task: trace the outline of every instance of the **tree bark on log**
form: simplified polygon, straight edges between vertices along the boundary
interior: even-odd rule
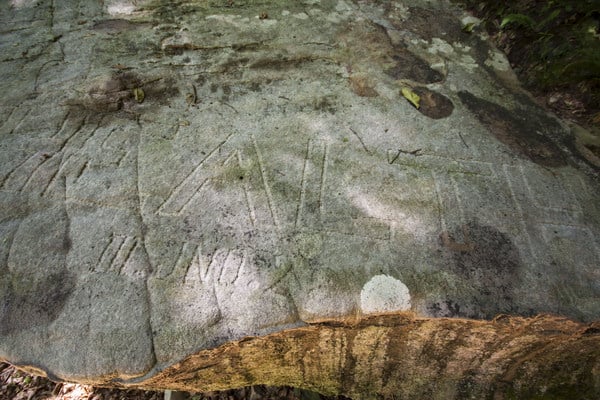
[[[140,383],[140,387],[163,388],[185,391],[213,391],[258,384],[295,386],[328,394],[341,394],[355,399],[376,398],[403,399],[457,399],[472,398],[496,400],[518,398],[554,399],[558,398],[597,399],[600,394],[600,321],[588,324],[579,323],[560,317],[542,315],[532,318],[500,316],[491,321],[416,317],[411,314],[403,313],[365,317],[357,321],[326,321],[261,337],[251,337],[210,350],[202,351]]]

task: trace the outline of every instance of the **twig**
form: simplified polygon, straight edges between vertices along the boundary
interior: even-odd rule
[[[159,78],[154,78],[146,81],[142,81],[139,85],[140,87],[144,85],[145,85],[159,81],[163,79],[162,77],[157,77]]]
[[[423,154],[418,154],[420,153],[422,149],[420,148],[412,151],[408,151],[400,149],[399,149],[397,154],[395,156],[389,163],[390,164],[392,164],[399,158],[400,154],[407,154],[415,156],[419,156]]]
[[[349,130],[357,137],[364,149],[368,154],[372,154],[370,152],[361,138],[355,130],[350,127]]]
[[[231,105],[226,102],[219,100],[218,100],[221,104],[225,105],[231,108],[234,112],[239,113],[238,110]]]
[[[193,98],[192,105],[195,105],[197,102],[197,92],[196,88],[194,84],[191,84]]]
[[[460,138],[465,146],[465,147],[469,148],[468,144],[467,144],[462,135],[460,131],[459,130],[458,134]]]

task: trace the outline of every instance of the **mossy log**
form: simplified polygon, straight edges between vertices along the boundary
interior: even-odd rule
[[[554,316],[543,315],[532,318],[500,316],[491,321],[420,318],[405,313],[366,317],[356,321],[327,321],[260,337],[251,337],[224,345],[215,349],[202,351],[165,370],[143,383],[145,387],[192,391],[219,390],[258,384],[296,386],[328,394],[342,394],[353,398],[448,399],[476,398],[481,399],[571,398],[594,399],[600,394],[600,322],[585,324]]]

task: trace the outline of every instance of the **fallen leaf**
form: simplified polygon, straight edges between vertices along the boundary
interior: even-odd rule
[[[135,99],[138,103],[142,103],[144,101],[145,95],[144,91],[140,88],[134,88],[133,91],[133,95]]]
[[[504,17],[500,25],[501,29],[510,24],[514,24],[528,28],[533,29],[535,23],[529,16],[521,14],[509,14]]]
[[[404,97],[416,108],[419,109],[420,105],[420,97],[413,91],[409,88],[405,87],[406,88],[402,88],[401,92]]]
[[[473,30],[476,25],[475,23],[471,22],[466,24],[462,27],[462,31],[466,33],[472,33]]]
[[[187,93],[186,96],[186,102],[188,105],[192,105],[196,103],[196,96],[192,93]]]

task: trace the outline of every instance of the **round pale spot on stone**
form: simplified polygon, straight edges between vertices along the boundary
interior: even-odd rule
[[[361,294],[361,309],[363,313],[389,312],[398,311],[405,311],[410,309],[411,305],[410,294],[406,285],[399,280],[387,275],[376,275],[364,285]]]

